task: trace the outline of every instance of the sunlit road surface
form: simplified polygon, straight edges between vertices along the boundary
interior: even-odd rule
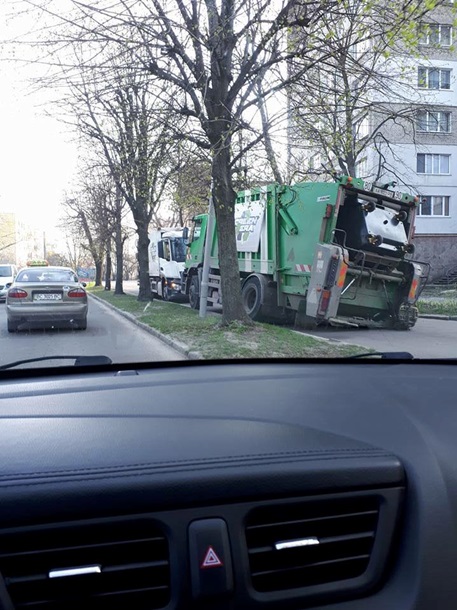
[[[308,334],[336,341],[350,343],[370,348],[376,351],[407,351],[417,358],[457,358],[457,321],[438,320],[419,318],[414,328],[409,331],[401,331],[377,329],[341,329],[332,327],[315,331],[304,331]],[[127,293],[137,295],[139,290],[136,281],[124,282],[124,289]],[[220,312],[220,308],[208,308],[209,313]]]
[[[113,362],[133,362],[183,360],[184,356],[112,310],[90,298],[87,330],[83,331],[70,329],[26,330],[16,333],[7,333],[5,304],[0,302],[0,365],[16,360],[45,356],[62,355],[104,355],[110,357]],[[41,367],[71,365],[73,361],[60,360],[37,363],[29,366]]]
[[[401,331],[377,329],[345,329],[329,328],[317,331],[307,332],[309,334],[333,340],[356,344],[368,347],[378,351],[407,351],[417,358],[457,358],[457,321],[440,320],[419,318],[414,328],[408,331]]]

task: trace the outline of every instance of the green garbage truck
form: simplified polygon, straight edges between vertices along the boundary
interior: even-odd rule
[[[298,314],[304,324],[316,325],[324,323],[335,325],[392,328],[406,330],[414,326],[419,314],[415,305],[429,275],[429,263],[414,260],[414,221],[419,197],[396,190],[391,184],[374,183],[343,175],[334,182],[313,182],[290,185],[273,184],[239,192],[236,199],[235,216],[238,258],[243,304],[250,318],[260,321],[291,320]],[[193,309],[199,307],[205,239],[210,239],[210,260],[208,305],[223,304],[220,283],[217,234],[215,224],[211,235],[207,236],[208,214],[201,214],[193,218],[182,285]]]

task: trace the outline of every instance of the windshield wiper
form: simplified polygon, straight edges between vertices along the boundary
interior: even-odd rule
[[[14,361],[10,363],[0,366],[0,371],[15,367],[23,364],[51,360],[75,360],[74,366],[92,366],[108,364],[112,364],[112,361],[109,357],[101,355],[90,356],[70,355],[65,355],[61,356],[56,356],[40,357]]]
[[[413,360],[414,356],[408,352],[403,352],[397,351],[399,352],[372,352],[362,353],[347,357],[350,359],[356,359],[372,357],[377,357],[383,359],[391,359],[398,360],[396,359],[405,360]]]

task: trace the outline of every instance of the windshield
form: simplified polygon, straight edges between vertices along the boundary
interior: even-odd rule
[[[68,0],[6,0],[0,4],[2,146],[0,196],[0,366],[16,360],[68,354],[105,356],[115,363],[173,361],[192,357],[205,359],[344,357],[374,352],[407,353],[416,358],[457,358],[457,184],[455,7],[451,3],[353,0],[349,3],[298,3],[294,0],[217,0],[95,0],[89,4]]]
[[[13,274],[13,270],[11,266],[9,265],[0,265],[0,277],[11,277]]]
[[[180,263],[185,262],[186,256],[186,244],[184,238],[176,238],[170,240],[172,255],[173,260]]]

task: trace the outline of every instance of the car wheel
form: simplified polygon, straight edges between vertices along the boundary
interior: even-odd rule
[[[87,328],[87,317],[77,321],[79,331],[80,330],[86,330]]]
[[[189,290],[189,302],[192,309],[198,310],[200,305],[200,287],[198,277],[197,275],[193,275],[191,279]]]
[[[16,332],[18,328],[18,324],[8,319],[7,322],[7,329],[9,333],[11,333]]]

